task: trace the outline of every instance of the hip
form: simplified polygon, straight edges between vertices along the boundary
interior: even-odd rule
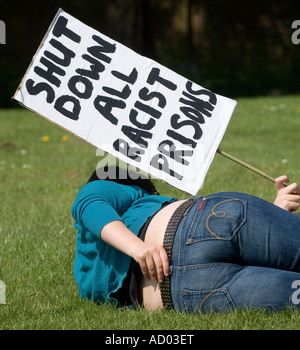
[[[231,240],[235,234],[245,222],[245,203],[241,198],[237,198],[231,193],[221,193],[203,197],[195,197],[188,203],[184,204],[179,210],[183,213],[177,220],[178,224],[177,229],[182,237],[178,237],[178,232],[176,233],[175,245],[172,241],[172,252],[171,250],[172,261],[171,265],[182,266],[183,247],[180,247],[180,242],[185,245],[190,246],[197,242],[211,240]],[[173,203],[164,208],[155,215],[151,221],[146,232],[145,241],[151,244],[164,244],[164,239],[168,225],[171,219],[173,226],[174,220],[178,213],[174,214],[177,209],[188,200],[182,200]],[[161,309],[168,306],[169,302],[163,304],[162,297],[162,287],[165,294],[166,284],[161,285],[143,278],[141,282],[141,292],[145,308],[152,310]],[[199,254],[198,247],[193,254],[188,254],[185,264],[192,265],[200,258],[195,256]],[[189,208],[183,212],[181,208]],[[165,279],[170,281],[170,277]],[[164,297],[164,302],[168,299]],[[172,239],[175,237],[175,231]]]
[[[144,240],[146,243],[163,245],[164,237],[167,226],[172,216],[177,208],[188,200],[179,200],[168,205],[159,211],[152,219],[147,229]],[[160,284],[155,282],[151,280],[146,280],[143,276],[140,286],[143,303],[145,308],[151,310],[163,309],[163,305],[162,301],[161,294]]]

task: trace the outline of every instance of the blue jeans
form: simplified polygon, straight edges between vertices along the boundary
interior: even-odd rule
[[[200,197],[181,220],[174,239],[172,254],[172,263],[170,267],[171,289],[171,296],[176,310],[186,312],[205,312],[210,311],[223,312],[236,307],[261,308],[278,310],[288,305],[300,306],[292,296],[295,291],[292,286],[293,282],[299,280],[300,287],[300,217],[286,211],[266,201],[246,194],[227,192]]]

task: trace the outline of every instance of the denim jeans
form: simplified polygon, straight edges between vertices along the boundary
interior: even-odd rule
[[[294,302],[292,296],[295,291],[292,286],[293,282],[298,280],[300,286],[300,217],[286,211],[264,200],[242,193],[225,192],[202,197],[190,208],[188,212],[181,220],[175,235],[172,252],[172,262],[170,267],[171,289],[171,296],[176,310],[187,312],[205,312],[209,311],[224,312],[232,308],[262,308],[278,310],[288,305],[300,305]]]

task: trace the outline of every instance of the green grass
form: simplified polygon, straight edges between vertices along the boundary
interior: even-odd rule
[[[24,109],[0,110],[0,279],[6,284],[6,305],[0,304],[0,329],[148,329],[152,330],[249,329],[297,329],[300,321],[300,312],[288,310],[277,313],[269,313],[262,310],[235,311],[225,314],[191,315],[177,314],[173,311],[149,312],[142,309],[135,311],[125,310],[120,312],[111,306],[97,305],[79,298],[72,271],[75,247],[75,232],[70,210],[78,190],[85,182],[100,160],[94,147],[72,135],[68,135],[68,141],[62,141],[65,131]],[[221,145],[223,150],[268,173],[274,177],[285,173],[294,181],[300,181],[299,154],[299,138],[300,102],[297,96],[276,97],[265,97],[240,100]],[[229,190],[246,192],[273,201],[275,194],[274,185],[270,182],[217,154],[207,175],[201,194]],[[165,184],[157,183],[160,194],[175,195],[179,198],[185,198],[184,194]],[[49,137],[49,142],[43,142],[44,135]]]

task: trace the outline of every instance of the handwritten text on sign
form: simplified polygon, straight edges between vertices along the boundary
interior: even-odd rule
[[[216,94],[184,78],[153,61],[138,54],[85,25],[60,9],[17,92],[15,98],[29,108],[101,149],[191,194],[196,194],[201,185],[218,146],[223,136],[235,106],[236,102]]]

